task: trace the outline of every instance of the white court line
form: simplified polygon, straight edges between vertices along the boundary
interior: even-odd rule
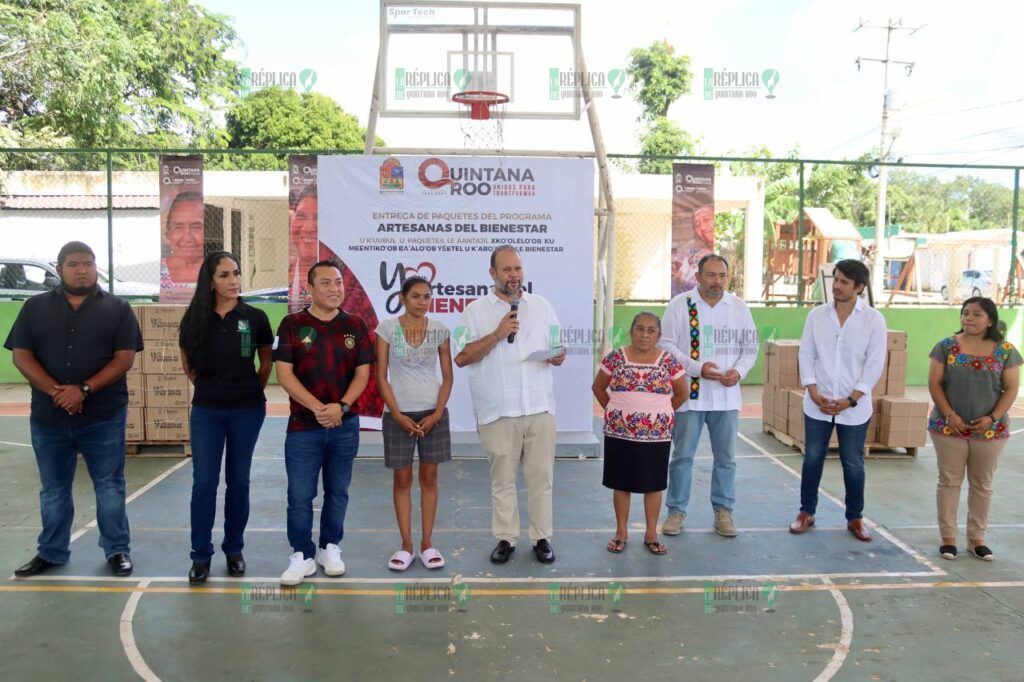
[[[189,463],[190,459],[183,459],[183,460],[165,471],[126,498],[125,504],[127,505],[165,479],[170,475]],[[94,519],[77,531],[71,536],[70,540],[71,544],[97,525],[97,520]]]
[[[920,525],[892,525],[886,526],[891,530],[938,530],[939,526],[936,524],[922,524]],[[986,529],[1017,529],[1024,528],[1024,524],[1009,523],[1001,524],[988,523]],[[966,526],[960,526],[960,528],[966,528]]]
[[[607,534],[616,532],[616,528],[559,528],[557,532],[561,534]],[[191,528],[177,527],[132,527],[132,533],[142,533],[191,532]],[[740,529],[741,533],[789,533],[788,525],[776,527],[744,527]],[[434,528],[432,533],[493,533],[492,528]],[[346,534],[394,534],[397,528],[346,528]],[[287,527],[277,528],[246,528],[245,533],[287,533]],[[688,528],[683,534],[717,534],[714,528]],[[814,525],[815,531],[838,531],[847,532],[847,526],[822,526]],[[39,527],[7,527],[0,530],[39,530]],[[644,529],[644,524],[638,522],[630,525],[630,530],[638,531]],[[529,529],[522,529],[524,535]],[[313,533],[317,534],[318,530],[314,528]],[[996,524],[989,524],[991,529]]]
[[[146,682],[160,682],[160,678],[151,670],[140,654],[134,638],[132,622],[137,606],[145,591],[140,590],[132,593],[129,597],[120,618],[120,637],[125,654],[135,672]],[[150,585],[150,580],[143,580],[139,583],[138,588],[146,588]]]
[[[849,578],[853,579],[927,577],[937,577],[936,573],[928,571],[908,572],[888,572],[853,573],[762,574],[758,575],[741,574],[727,575],[670,576],[568,576],[555,575],[505,578],[489,576],[479,577],[460,575],[462,582],[473,584],[525,584],[548,585],[553,581],[569,583],[645,583],[755,581],[761,582],[822,580],[826,578]],[[451,584],[453,575],[447,577],[427,578],[408,577],[404,578],[314,577],[306,578],[304,582],[335,585],[341,589],[349,585],[440,584]],[[21,582],[33,581],[134,583],[140,578],[107,576],[54,576],[40,575],[15,580]],[[280,576],[233,577],[211,576],[207,581],[233,584],[256,583],[280,583]],[[152,583],[187,583],[187,576],[160,576],[145,578]]]
[[[4,441],[0,441],[0,445],[8,445],[28,448],[32,448],[32,444],[27,444],[15,442]]]
[[[853,619],[852,612],[846,599],[842,592],[833,586],[832,580],[826,577],[822,579],[822,582],[832,587],[828,590],[834,599],[840,611],[842,627],[839,641],[836,645],[833,656],[826,668],[816,677],[814,682],[827,682],[832,679],[842,666],[849,654],[852,641],[853,629]]]
[[[136,499],[188,463],[191,459],[183,459],[182,461],[171,467],[143,486],[126,498],[125,504],[127,505]],[[69,541],[69,545],[84,535],[91,529],[97,527],[97,519],[94,519],[72,534]],[[8,579],[15,579],[13,573]]]
[[[862,521],[879,534],[913,557],[920,563],[930,568],[935,575],[949,575],[944,571],[920,553],[897,538],[891,533],[865,516]],[[738,437],[767,456],[769,460],[790,473],[798,479],[802,479],[800,473],[770,453],[753,440],[742,433],[737,433]],[[819,487],[819,494],[832,501],[840,507],[845,509],[844,503],[822,487]]]

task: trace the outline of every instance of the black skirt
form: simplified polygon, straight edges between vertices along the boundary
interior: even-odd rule
[[[668,483],[668,467],[671,445],[671,441],[657,442],[642,442],[630,441],[605,435],[604,440],[604,454],[603,485],[610,489],[634,493],[646,493],[666,490]]]

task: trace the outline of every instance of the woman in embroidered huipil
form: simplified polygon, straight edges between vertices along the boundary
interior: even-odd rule
[[[652,312],[640,312],[633,320],[630,330],[631,345],[615,350],[603,359],[592,388],[597,400],[605,410],[604,431],[604,464],[603,485],[612,489],[617,529],[606,549],[617,554],[625,548],[628,537],[627,525],[631,493],[643,493],[646,520],[645,545],[654,554],[666,554],[667,548],[657,539],[657,524],[663,492],[667,486],[669,458],[675,411],[686,399],[689,390],[685,370],[672,353],[656,348],[662,332],[660,318]]]
[[[1024,361],[1015,347],[1004,340],[999,326],[996,305],[989,298],[973,297],[964,302],[961,311],[961,331],[939,342],[932,350],[929,378],[930,394],[935,404],[928,426],[936,451],[939,475],[937,493],[938,520],[941,539],[940,554],[947,559],[956,559],[957,512],[961,486],[966,471],[969,484],[967,526],[967,549],[978,558],[990,561],[994,558],[992,550],[984,543],[993,488],[992,483],[998,460],[1009,438],[1007,413],[1017,396],[1019,385],[1019,367]]]

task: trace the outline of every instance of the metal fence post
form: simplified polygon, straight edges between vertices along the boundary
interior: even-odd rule
[[[107,193],[107,226],[108,248],[108,291],[114,294],[114,245],[113,222],[113,197],[112,174],[112,151],[108,148],[106,151],[106,171]]]
[[[799,192],[798,199],[799,203],[798,214],[798,264],[797,287],[797,305],[802,307],[803,303],[804,288],[803,275],[804,249],[803,237],[804,235],[804,205],[805,183],[805,167],[803,161],[799,165]]]
[[[1020,168],[1014,169],[1014,181],[1012,211],[1011,252],[1008,294],[1007,301],[1012,303],[1018,292],[1016,291],[1017,279],[1016,273],[1018,260],[1018,223],[1019,201],[1020,179]]]

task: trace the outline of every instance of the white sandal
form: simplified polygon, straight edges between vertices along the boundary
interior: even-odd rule
[[[415,556],[405,550],[399,550],[392,555],[388,563],[388,568],[393,571],[397,571],[401,572],[407,570],[414,560]]]
[[[444,567],[445,563],[444,559],[440,553],[435,548],[431,547],[420,552],[420,559],[426,569],[438,569]]]

